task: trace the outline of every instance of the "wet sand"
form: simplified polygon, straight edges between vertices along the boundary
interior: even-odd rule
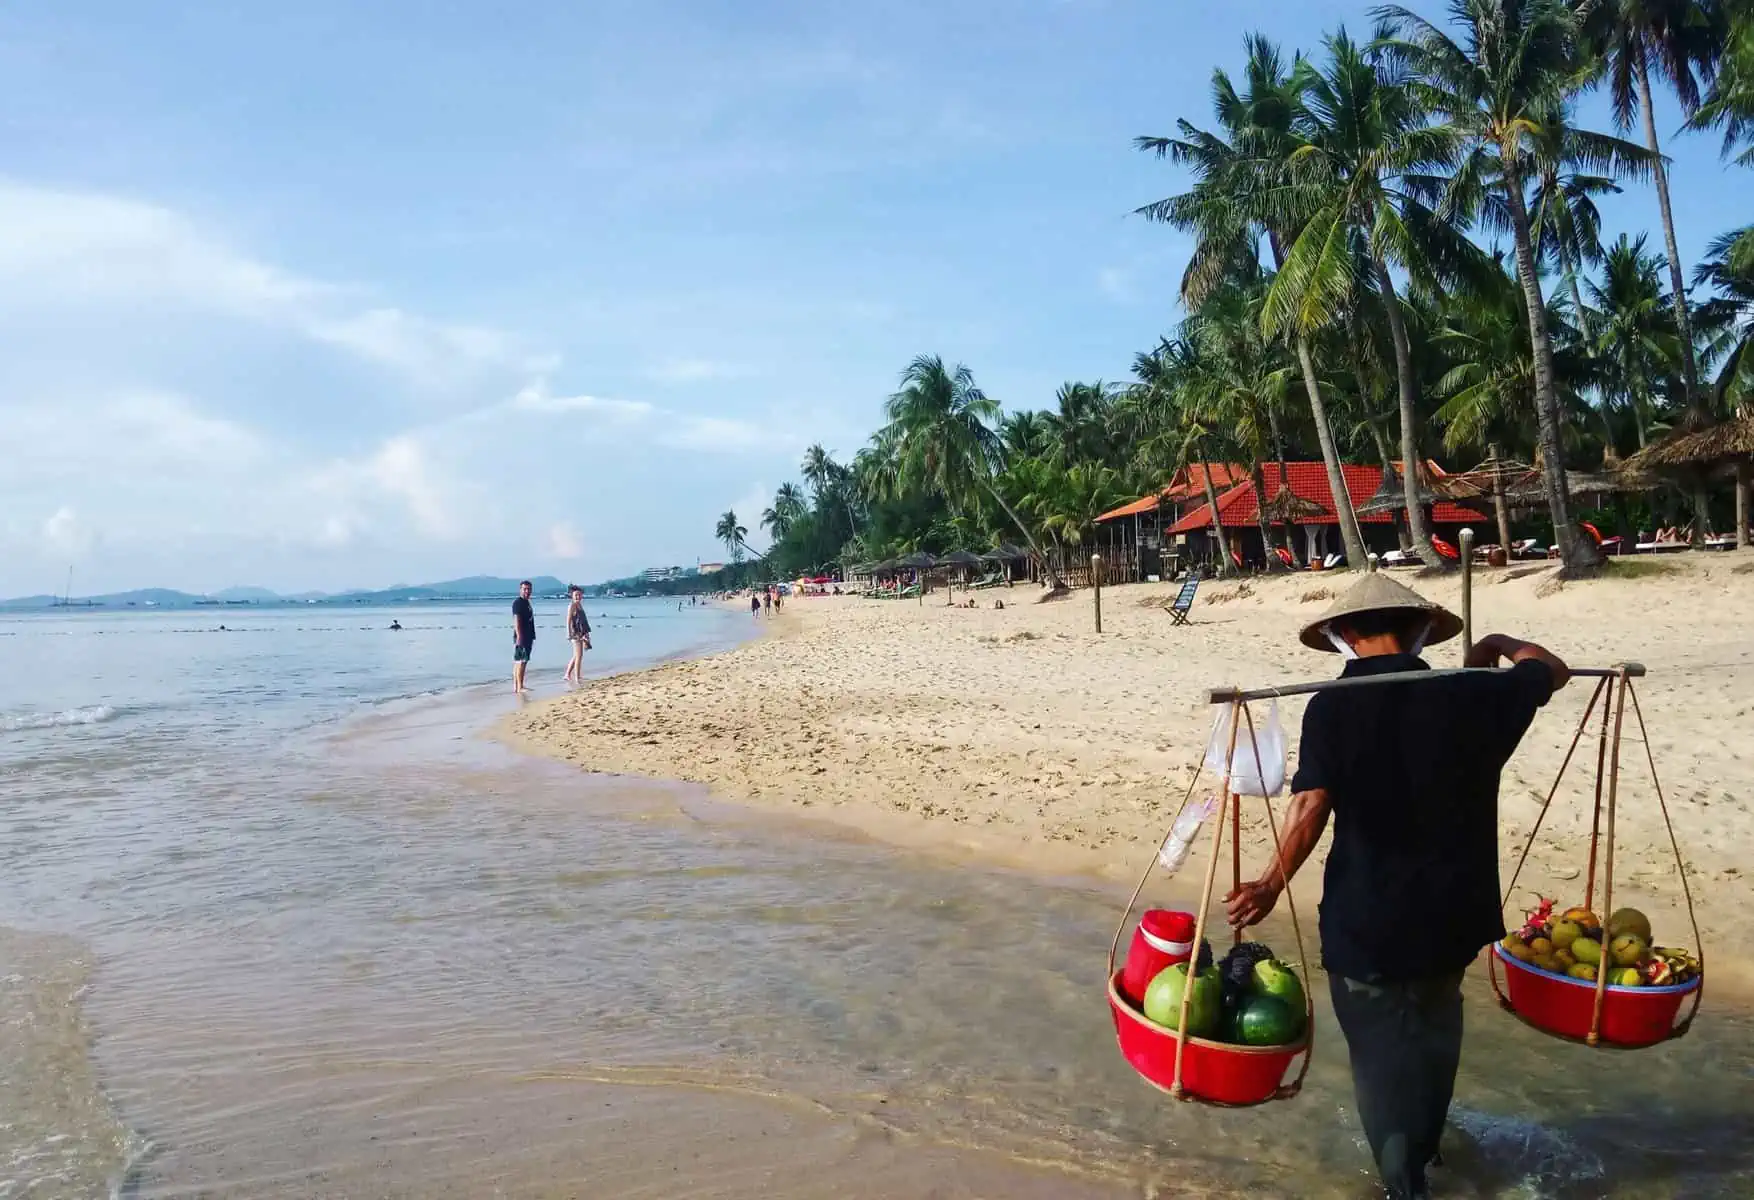
[[[772,635],[726,654],[598,681],[581,692],[516,714],[499,727],[515,745],[590,769],[696,781],[738,801],[825,818],[938,854],[1123,880],[1141,870],[1181,797],[1211,728],[1206,688],[1229,684],[1264,686],[1333,676],[1338,660],[1298,646],[1294,631],[1324,608],[1345,577],[1302,576],[1202,586],[1191,625],[1175,629],[1163,607],[1176,588],[1146,584],[1106,589],[1103,635],[1094,634],[1089,592],[1041,605],[1033,588],[976,593],[982,609],[838,598],[794,600]],[[1686,555],[1635,565],[1640,574],[1558,586],[1540,566],[1481,572],[1475,583],[1475,628],[1537,639],[1579,666],[1640,660],[1651,670],[1636,687],[1696,897],[1705,946],[1719,952],[1720,978],[1748,979],[1740,964],[1754,948],[1754,742],[1754,560],[1734,555]],[[1647,908],[1663,942],[1691,943],[1677,875],[1631,715],[1626,719],[1614,902]],[[1554,697],[1505,772],[1501,804],[1505,879],[1514,865],[1590,696],[1582,680]],[[1586,873],[1594,733],[1570,771],[1531,855],[1518,890],[1580,901]],[[1257,869],[1270,845],[1265,819],[1255,812],[1245,827],[1246,859]],[[1400,577],[1438,601],[1458,606],[1459,579]],[[1304,701],[1286,699],[1279,713],[1293,747]],[[1319,893],[1319,855],[1297,882],[1310,905]],[[1457,643],[1430,652],[1433,665],[1457,665]],[[1432,754],[1455,753],[1434,730]]]

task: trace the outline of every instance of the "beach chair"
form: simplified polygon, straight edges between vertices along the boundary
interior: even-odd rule
[[[1168,610],[1172,618],[1172,626],[1178,626],[1189,624],[1189,615],[1201,580],[1197,573],[1191,575],[1181,588],[1176,598]]]

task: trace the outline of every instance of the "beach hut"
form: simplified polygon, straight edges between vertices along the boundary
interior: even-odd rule
[[[1708,510],[1704,489],[1713,473],[1727,468],[1733,472],[1735,497],[1735,545],[1742,550],[1749,546],[1749,491],[1754,475],[1754,407],[1744,405],[1734,417],[1714,424],[1696,409],[1689,419],[1663,439],[1639,452],[1627,463],[1630,471],[1648,471],[1671,477],[1692,488],[1695,508],[1694,545],[1703,545],[1707,532]]]
[[[1279,507],[1292,523],[1305,531],[1308,561],[1322,561],[1324,555],[1340,553],[1337,512],[1323,462],[1263,463],[1262,472],[1267,491],[1276,498],[1283,489],[1306,503],[1280,502]],[[1231,541],[1245,561],[1262,562],[1267,548],[1261,547],[1255,486],[1246,480],[1219,495],[1219,518]],[[1447,478],[1440,468],[1428,461],[1421,472],[1433,504],[1431,521],[1435,532],[1453,541],[1459,527],[1484,520],[1483,514],[1438,495],[1440,485]],[[1186,537],[1195,553],[1210,553],[1217,543],[1210,533],[1214,520],[1208,504],[1191,508],[1166,531],[1168,535]],[[1368,549],[1383,551],[1399,548],[1392,512],[1357,510]],[[1366,495],[1383,480],[1382,468],[1347,464],[1341,467],[1348,495]]]

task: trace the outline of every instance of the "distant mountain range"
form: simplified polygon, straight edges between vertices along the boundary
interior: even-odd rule
[[[474,576],[420,585],[398,585],[382,590],[353,590],[334,594],[315,592],[285,595],[260,587],[238,586],[203,596],[169,589],[150,588],[71,599],[70,607],[176,607],[272,605],[301,603],[334,604],[366,604],[417,600],[509,598],[516,595],[521,580],[489,576]],[[0,610],[16,611],[56,607],[64,603],[62,596],[35,595],[0,601]],[[538,576],[531,579],[536,596],[556,596],[564,594],[567,584],[552,576]]]

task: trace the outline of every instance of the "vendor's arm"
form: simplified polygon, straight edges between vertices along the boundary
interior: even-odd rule
[[[1532,660],[1540,662],[1548,668],[1553,678],[1553,691],[1563,687],[1570,678],[1569,668],[1558,656],[1539,645],[1500,634],[1491,634],[1481,639],[1472,646],[1467,656],[1465,665],[1470,668],[1493,667],[1506,658],[1514,664]]]
[[[1230,922],[1233,928],[1239,929],[1257,924],[1272,911],[1280,894],[1317,845],[1329,821],[1332,805],[1328,792],[1322,787],[1294,794],[1282,833],[1280,857],[1260,879],[1242,885],[1226,897]]]

